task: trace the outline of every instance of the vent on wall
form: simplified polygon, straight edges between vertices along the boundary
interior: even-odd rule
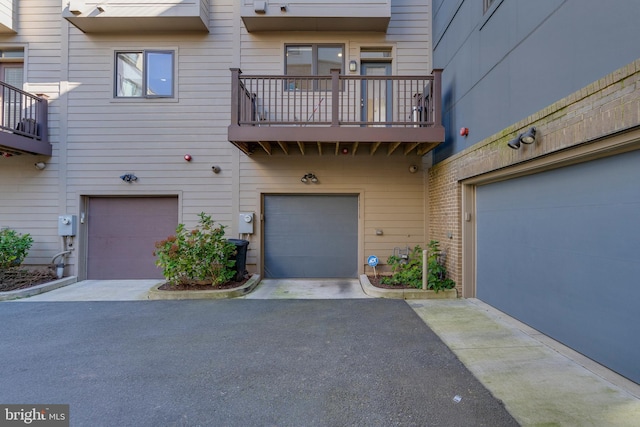
[[[82,9],[85,5],[83,0],[70,0],[69,3],[69,12],[73,13],[73,14],[77,15],[82,13]]]
[[[262,14],[266,13],[267,2],[265,1],[254,1],[254,9],[255,13]]]

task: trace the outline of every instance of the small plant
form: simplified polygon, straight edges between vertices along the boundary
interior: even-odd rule
[[[427,279],[428,284],[427,287],[437,292],[444,289],[451,289],[455,287],[455,282],[452,280],[446,277],[446,268],[442,260],[442,254],[437,241],[431,240],[428,246],[428,255],[427,262],[428,266]]]
[[[215,286],[230,281],[235,275],[235,260],[230,259],[236,250],[235,245],[224,238],[224,226],[220,225],[216,227],[211,217],[203,212],[199,214],[199,226],[192,230],[187,230],[184,224],[179,224],[175,234],[162,241],[156,242],[154,254],[157,258],[156,265],[163,269],[163,274],[169,284],[174,285],[202,282],[210,283]]]
[[[422,288],[422,248],[417,244],[410,252],[406,259],[393,255],[388,258],[387,263],[392,269],[392,276],[382,278],[382,283],[390,285],[405,285],[414,288]],[[428,244],[427,263],[428,267],[427,276],[427,288],[438,292],[444,289],[451,289],[455,287],[455,282],[446,277],[446,269],[441,260],[442,254],[437,241],[433,240]]]
[[[29,251],[33,242],[32,237],[28,234],[22,235],[11,229],[0,230],[0,270],[4,270],[13,267],[19,266],[23,262]]]
[[[407,258],[402,258],[396,255],[392,255],[387,259],[387,263],[392,269],[392,276],[382,278],[382,283],[389,285],[406,285],[415,288],[422,288],[422,248],[417,244],[409,253]]]

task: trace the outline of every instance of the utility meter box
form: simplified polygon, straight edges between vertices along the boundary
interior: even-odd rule
[[[63,215],[59,216],[58,223],[58,232],[59,236],[75,236],[77,232],[77,215]]]
[[[246,212],[244,213],[240,213],[239,217],[238,230],[238,234],[254,234],[254,212]]]

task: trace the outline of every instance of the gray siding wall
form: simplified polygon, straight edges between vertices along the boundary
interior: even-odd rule
[[[24,68],[24,89],[32,93],[43,94],[49,96],[49,133],[54,152],[53,158],[25,155],[6,158],[0,157],[0,227],[9,227],[21,233],[30,233],[35,240],[26,262],[32,264],[48,264],[54,254],[60,250],[61,244],[57,234],[57,220],[60,213],[61,190],[59,177],[61,173],[59,155],[61,99],[60,92],[61,73],[62,35],[60,25],[60,1],[41,0],[39,1],[8,1],[16,5],[17,29],[19,34],[0,34],[0,50],[10,48],[23,48],[25,53]],[[39,161],[46,161],[47,169],[40,171],[35,169],[33,165]]]
[[[472,145],[564,97],[640,57],[637,41],[640,37],[640,28],[636,21],[640,13],[640,2],[633,0],[552,0],[538,1],[516,0],[496,0],[487,13],[483,14],[482,0],[433,0],[433,23],[434,68],[444,68],[443,78],[444,124],[447,130],[446,142],[435,150],[435,162],[439,161]],[[458,131],[462,126],[471,129],[468,137],[461,137]]]

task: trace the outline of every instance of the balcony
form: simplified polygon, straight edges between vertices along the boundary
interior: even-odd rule
[[[324,0],[299,1],[294,0],[284,1],[265,1],[241,0],[241,18],[248,32],[269,31],[365,31],[386,32],[391,16],[391,0],[344,0],[339,2]]]
[[[4,1],[0,3],[0,34],[16,34],[16,22],[17,8],[18,6],[16,1]]]
[[[239,69],[232,69],[231,102],[231,124],[228,129],[228,140],[249,156],[257,153],[276,154],[332,154],[385,153],[389,155],[400,150],[404,155],[422,156],[444,141],[444,128],[441,122],[441,70],[434,70],[433,75],[421,76],[346,76],[333,69],[331,76],[273,76],[243,75]]]
[[[209,14],[209,0],[105,0],[101,1],[91,0],[70,0],[68,6],[63,11],[63,17],[83,32],[88,33],[109,33],[116,34],[127,33],[208,32]]]
[[[46,99],[28,93],[0,81],[0,87],[2,91],[0,98],[0,155],[6,157],[23,154],[34,154],[52,156],[52,147],[48,140],[48,105]]]

